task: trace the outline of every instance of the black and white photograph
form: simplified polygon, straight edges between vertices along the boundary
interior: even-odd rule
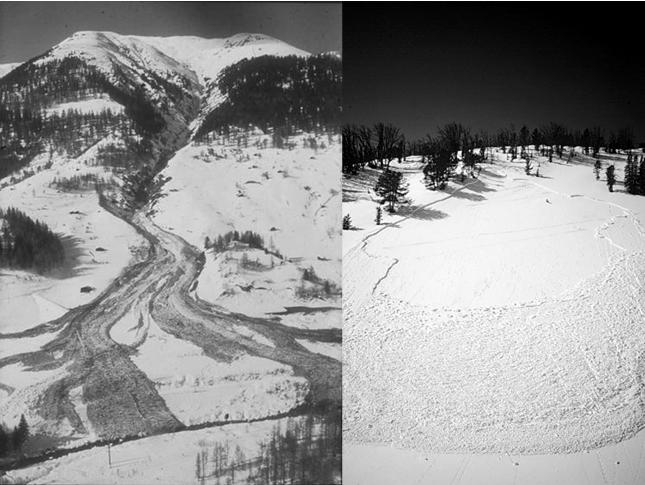
[[[0,2],[0,483],[154,484],[332,484],[341,482],[341,387],[342,119],[342,8],[340,3],[216,2]]]
[[[645,484],[645,186],[645,74],[641,15],[637,3],[557,2],[343,4],[343,461],[343,483],[350,485],[428,484],[438,485]]]

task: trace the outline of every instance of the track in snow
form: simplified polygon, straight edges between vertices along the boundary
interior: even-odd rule
[[[641,301],[645,301],[645,258],[643,230],[632,212],[613,203],[605,203],[601,218],[594,215],[603,202],[589,197],[572,197],[547,187],[527,189],[527,177],[516,180],[506,177],[497,191],[481,201],[452,204],[449,218],[429,222],[407,217],[369,234],[347,253],[344,263],[344,361],[345,439],[355,443],[387,443],[397,446],[437,452],[503,452],[526,453],[574,451],[595,447],[631,436],[645,424],[645,387],[640,379],[645,363],[645,323]],[[494,248],[491,255],[515,257],[514,248],[545,245],[544,241],[568,243],[588,240],[595,263],[567,280],[567,285],[544,285],[545,291],[536,298],[521,298],[528,293],[518,291],[514,299],[493,290],[500,287],[495,277],[506,277],[513,286],[530,280],[501,256],[496,262],[503,270],[494,276],[485,274],[463,275],[478,284],[459,287],[449,271],[480,244]],[[507,204],[510,198],[539,215],[555,206],[560,211],[578,211],[543,235],[549,218],[570,216],[548,212],[532,227],[504,228],[504,212],[498,212],[501,221],[487,219],[485,225],[469,219],[461,240],[440,227],[446,221],[450,230],[474,208],[482,218],[495,212],[494,204]],[[470,304],[435,305],[432,291],[463,291]],[[415,240],[429,233],[424,253],[414,252]],[[540,193],[544,188],[553,194],[553,204],[546,204]],[[435,249],[452,245],[459,249],[452,254]],[[447,271],[431,271],[436,263]],[[619,219],[619,227],[604,226]],[[536,265],[543,264],[538,253]]]

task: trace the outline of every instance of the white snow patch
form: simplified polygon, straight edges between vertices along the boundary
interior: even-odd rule
[[[83,386],[79,386],[69,391],[69,397],[73,405],[75,410],[88,434],[85,439],[88,441],[92,441],[98,439],[98,435],[93,427],[91,422],[88,417],[87,412],[87,404],[83,401],[82,392]]]
[[[41,347],[55,339],[63,329],[62,327],[59,331],[43,333],[39,335],[31,337],[15,338],[0,339],[0,359],[14,355],[38,351]]]
[[[306,339],[296,339],[297,342],[312,352],[321,354],[330,357],[339,361],[342,361],[342,349],[340,344],[335,343],[319,342]]]
[[[201,348],[163,332],[151,319],[146,341],[141,344],[136,355],[131,357],[134,363],[154,382],[159,393],[173,414],[186,425],[210,421],[257,418],[287,411],[303,402],[308,390],[308,384],[305,378],[295,376],[290,367],[270,360],[246,355],[236,358],[232,363],[218,362],[206,356]]]
[[[20,65],[23,64],[19,62],[17,63],[10,63],[0,64],[0,78],[4,77],[5,76],[10,72]]]
[[[58,104],[47,109],[46,112],[49,114],[55,114],[60,115],[64,112],[68,112],[73,110],[83,114],[88,114],[93,113],[97,114],[108,110],[113,114],[117,114],[124,111],[124,107],[107,96],[101,96],[82,100],[63,103]]]

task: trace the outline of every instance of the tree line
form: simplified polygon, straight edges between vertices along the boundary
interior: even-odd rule
[[[475,178],[481,169],[481,163],[488,159],[487,150],[497,145],[514,159],[521,158],[525,160],[525,173],[539,176],[539,164],[534,174],[531,158],[537,152],[553,161],[553,156],[564,157],[564,147],[581,146],[584,154],[598,158],[602,146],[606,153],[615,153],[619,150],[633,150],[635,143],[632,128],[625,128],[605,136],[605,131],[598,127],[574,131],[554,122],[532,130],[523,125],[518,132],[513,127],[500,130],[493,136],[484,131],[474,132],[460,123],[450,123],[439,127],[436,133],[417,140],[407,140],[399,128],[391,124],[379,122],[372,126],[344,125],[342,129],[343,145],[342,171],[347,175],[355,174],[367,166],[383,170],[373,190],[381,197],[380,204],[387,203],[388,212],[394,212],[396,203],[401,202],[407,193],[401,173],[389,169],[392,161],[412,155],[421,155],[426,185],[431,189],[444,189],[450,177],[458,174],[462,182],[468,174]],[[625,182],[628,193],[645,193],[645,170],[642,160],[639,166],[636,157],[629,152]],[[615,182],[614,169],[612,165],[606,173],[610,192]],[[351,220],[348,215],[343,221],[343,229],[352,229]],[[575,151],[569,150],[569,158],[575,157]],[[375,220],[380,223],[381,215],[378,211]],[[598,176],[600,161],[598,160],[596,170]]]
[[[28,270],[34,270],[41,274],[60,266],[64,263],[65,259],[64,247],[59,236],[52,231],[45,223],[32,219],[17,209],[10,207],[5,210],[0,210],[0,267],[5,267]]]
[[[391,160],[411,155],[422,155],[428,158],[440,159],[437,176],[442,175],[441,166],[454,164],[458,152],[464,152],[467,158],[473,154],[473,148],[481,149],[480,155],[484,155],[487,148],[495,146],[501,147],[504,153],[508,152],[515,157],[523,155],[531,144],[536,150],[543,150],[545,155],[554,154],[563,158],[565,146],[581,146],[585,155],[598,156],[602,146],[606,153],[615,153],[619,150],[627,150],[635,148],[634,134],[632,128],[624,128],[616,132],[607,132],[599,127],[586,128],[582,130],[572,130],[558,123],[551,122],[539,128],[530,129],[523,125],[518,131],[513,127],[501,129],[493,135],[485,131],[475,132],[460,123],[450,123],[438,128],[436,134],[413,140],[406,139],[400,129],[393,125],[380,122],[370,127],[363,125],[344,125],[342,129],[343,139],[343,173],[354,173],[368,165],[380,168],[387,168]],[[464,160],[465,164],[470,165],[469,160]]]

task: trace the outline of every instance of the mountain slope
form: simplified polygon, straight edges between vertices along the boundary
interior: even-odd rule
[[[22,63],[6,63],[4,64],[0,64],[0,78],[4,77],[7,74],[20,65]]]
[[[0,340],[16,350],[0,357],[0,411],[9,427],[24,413],[34,434],[46,437],[44,441],[31,440],[29,452],[38,453],[50,439],[58,446],[74,446],[87,441],[166,432],[193,424],[210,424],[231,419],[266,419],[301,406],[335,406],[340,400],[340,361],[312,348],[338,355],[340,341],[339,280],[339,164],[340,58],[310,55],[273,38],[254,34],[240,34],[227,39],[149,38],[102,32],[79,32],[40,56],[21,65],[0,80],[0,143],[8,148],[0,153],[0,207],[15,207],[47,225],[66,241],[66,263],[54,273],[37,276],[7,268],[0,277]],[[227,248],[204,245],[205,238],[248,229],[256,232],[266,247],[253,249],[236,240]],[[174,377],[154,370],[157,356],[173,356]],[[262,114],[273,99],[287,100],[280,105],[288,116],[268,119]],[[254,101],[239,113],[231,109],[241,97]],[[294,75],[297,83],[284,83],[284,76]],[[234,384],[248,381],[251,391]]]

